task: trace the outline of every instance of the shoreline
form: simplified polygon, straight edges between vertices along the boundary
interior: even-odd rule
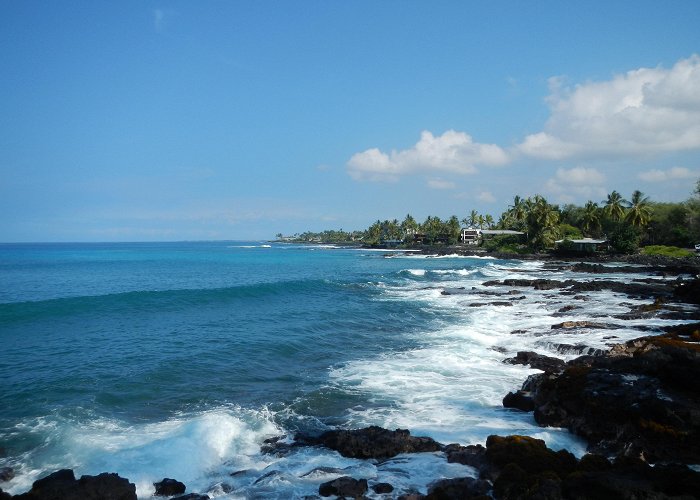
[[[444,454],[445,460],[472,466],[478,471],[479,479],[469,478],[473,481],[454,481],[450,483],[436,482],[435,491],[425,496],[417,492],[402,492],[402,496],[389,497],[410,499],[427,498],[466,498],[483,496],[491,493],[496,498],[515,498],[503,494],[504,482],[510,484],[509,488],[522,488],[534,495],[546,480],[554,481],[555,485],[547,484],[561,493],[571,486],[581,474],[594,474],[589,478],[598,488],[600,484],[594,481],[610,481],[622,477],[633,478],[632,485],[640,483],[645,475],[651,474],[648,463],[644,459],[657,464],[659,460],[649,460],[649,454],[639,450],[640,443],[633,443],[634,446],[624,448],[632,453],[619,455],[616,461],[609,461],[604,455],[594,455],[601,458],[590,458],[584,463],[583,459],[577,461],[559,452],[553,452],[536,439],[519,436],[510,436],[489,438],[485,448],[480,445],[456,445],[437,443],[437,445],[428,444],[428,447],[438,448],[430,450],[416,447],[414,439],[418,439],[420,443],[430,443],[424,438],[414,438],[406,431],[391,431],[381,432],[368,428],[354,431],[329,431],[336,433],[329,435],[336,437],[324,439],[318,436],[297,436],[291,445],[279,438],[263,444],[265,452],[274,454],[287,452],[294,447],[307,446],[324,446],[335,450],[333,440],[341,442],[340,449],[348,443],[352,446],[360,445],[366,449],[379,447],[385,451],[388,444],[398,440],[397,450],[401,453],[430,452]],[[523,388],[515,395],[520,397],[521,405],[525,406],[530,403],[541,406],[550,405],[546,418],[555,418],[550,415],[560,418],[558,426],[568,427],[567,418],[574,419],[581,417],[569,410],[570,416],[561,418],[561,408],[572,404],[572,401],[562,400],[560,392],[573,390],[572,385],[563,384],[585,371],[585,377],[592,373],[598,376],[600,370],[607,370],[615,376],[607,380],[618,380],[625,372],[612,365],[608,366],[606,361],[596,361],[595,359],[603,360],[610,356],[622,359],[627,370],[630,360],[649,351],[653,352],[665,349],[670,345],[673,351],[662,351],[663,354],[677,355],[686,351],[693,355],[687,358],[688,366],[698,371],[700,367],[697,357],[693,357],[698,345],[693,344],[700,339],[700,333],[691,330],[688,335],[671,332],[644,337],[613,347],[603,356],[582,356],[565,364],[563,369],[559,372],[555,369],[544,369],[543,373],[535,376],[539,382],[533,381],[532,377],[525,381]],[[627,261],[627,263],[646,266],[647,282],[635,284],[629,288],[618,287],[621,293],[633,293],[653,303],[631,310],[629,314],[641,319],[661,314],[684,314],[683,321],[700,321],[698,279],[682,279],[678,281],[664,281],[656,280],[660,271],[670,275],[693,274],[684,271],[697,268],[691,264],[695,263],[678,262],[679,259],[668,258],[654,259],[654,263]],[[55,488],[65,488],[65,494],[73,489],[78,488],[80,493],[75,493],[82,498],[112,498],[104,496],[89,496],[92,494],[81,489],[87,484],[94,489],[96,480],[100,485],[104,481],[114,491],[122,491],[123,481],[117,483],[113,475],[87,476],[88,479],[71,479],[66,472],[46,481],[47,478],[42,479],[37,490],[12,497],[6,494],[0,493],[0,499],[11,498],[18,498],[26,500],[34,500],[63,497],[59,496],[46,496],[48,491],[57,491]],[[580,281],[558,282],[554,280],[533,279],[508,282],[504,280],[489,285],[505,289],[544,289],[559,290],[559,293],[579,288],[578,293],[610,288],[612,282],[594,279],[591,283]],[[552,265],[562,261],[562,266],[568,266],[574,262],[587,262],[589,266],[580,270],[593,274],[600,272],[625,272],[624,268],[615,268],[604,266],[604,270],[596,267],[607,262],[619,262],[619,260],[604,261],[581,258],[562,259],[558,257],[525,259],[519,256],[520,260],[540,260]],[[361,480],[345,481],[337,484],[325,486],[323,491],[338,496],[355,496],[356,488],[362,489]],[[666,438],[681,435],[685,430],[677,431],[651,419],[642,428]],[[697,483],[699,474],[682,468],[682,476],[687,484],[692,485]],[[528,461],[537,461],[545,461],[546,467],[530,470],[523,468]],[[681,460],[673,458],[673,448],[664,457],[664,462],[689,464],[687,459]],[[592,326],[582,324],[566,325],[562,322],[560,328],[576,328],[581,330],[581,336],[585,335],[585,330]],[[369,454],[375,456],[359,457],[371,460],[381,460],[387,452]],[[693,309],[687,312],[675,309],[674,303],[684,304]],[[528,364],[532,367],[546,360],[528,358]],[[457,491],[454,496],[438,496],[451,487],[451,491]],[[529,457],[525,463],[519,462],[515,459],[524,453]],[[601,452],[612,449],[609,443],[594,450]],[[51,490],[47,486],[60,479],[62,484]],[[652,341],[643,339],[657,339],[664,340],[663,345],[657,345]],[[574,306],[576,302],[573,296],[565,301],[570,306]],[[693,376],[694,372],[689,372],[688,378],[692,384],[698,379]],[[190,499],[198,499],[209,498],[205,495],[189,496]],[[589,462],[597,460],[594,470],[589,470]],[[127,490],[124,496],[114,496],[113,498],[137,498],[129,496]],[[672,263],[670,267],[666,267],[659,263],[661,260]],[[444,256],[456,253],[451,249],[445,249]],[[625,395],[623,383],[621,393],[616,393],[617,398]],[[375,484],[368,485],[364,482],[365,493],[369,486],[374,487],[379,485]],[[521,475],[517,468],[527,473],[528,479]],[[539,478],[536,485],[531,484],[532,477]],[[664,483],[665,477],[658,476],[658,483]],[[666,366],[662,359],[657,366],[662,368]],[[552,407],[552,402],[557,398],[561,399]],[[556,380],[564,380],[558,388]],[[558,464],[558,457],[562,457],[563,464]],[[542,397],[545,392],[547,400],[543,403]],[[581,383],[581,379],[574,379],[577,384]],[[558,482],[552,478],[552,474],[558,478]],[[339,478],[327,483],[336,483]],[[655,483],[650,488],[655,488],[659,485]],[[697,402],[697,393],[693,401]],[[629,376],[640,376],[633,373]],[[560,498],[570,498],[564,495]],[[625,321],[623,317],[618,320]],[[389,253],[392,249],[386,249]],[[697,450],[691,450],[694,454]],[[12,471],[6,471],[9,475]],[[493,456],[502,457],[497,459]],[[44,493],[40,491],[43,487]],[[470,496],[466,496],[468,491]]]

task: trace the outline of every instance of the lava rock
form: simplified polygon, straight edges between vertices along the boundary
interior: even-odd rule
[[[362,479],[358,480],[348,476],[344,476],[331,481],[323,483],[319,486],[319,494],[325,497],[335,495],[341,497],[361,498],[368,491],[367,479]]]
[[[174,479],[168,478],[164,478],[162,481],[154,483],[156,496],[168,496],[179,495],[185,493],[186,489],[185,484],[181,482]]]
[[[399,429],[392,431],[376,426],[353,430],[334,430],[326,432],[317,437],[301,436],[297,437],[297,442],[308,445],[321,445],[337,451],[343,456],[351,458],[390,458],[402,453],[429,452],[440,451],[442,447],[439,443],[428,437],[417,437],[411,436],[409,430]]]
[[[120,477],[116,474],[104,473],[94,476],[84,475],[77,481],[72,470],[66,469],[55,472],[44,478],[34,482],[30,491],[12,498],[23,500],[137,500],[135,485]]]
[[[437,481],[429,485],[426,499],[431,500],[460,500],[465,499],[488,498],[487,494],[492,487],[488,482],[470,477],[460,477],[462,478],[442,479]]]
[[[532,351],[519,351],[515,357],[505,359],[504,363],[515,364],[529,365],[533,368],[542,370],[546,372],[559,372],[563,370],[565,366],[564,360],[554,357],[539,354]]]
[[[203,494],[190,493],[185,495],[180,496],[171,498],[170,500],[210,500],[210,496]]]
[[[390,493],[394,491],[394,486],[389,483],[377,483],[371,487],[374,492],[378,494],[383,494]]]
[[[533,411],[535,407],[534,401],[530,392],[520,390],[518,391],[508,393],[503,399],[502,403],[505,408],[512,408],[527,412]]]

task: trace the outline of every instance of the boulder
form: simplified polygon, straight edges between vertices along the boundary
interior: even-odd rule
[[[417,437],[411,436],[409,430],[399,429],[392,431],[376,426],[353,430],[334,430],[326,432],[317,437],[297,436],[297,443],[308,445],[320,445],[338,451],[341,455],[351,458],[390,458],[402,453],[429,452],[440,451],[442,447],[439,443],[428,437]]]
[[[170,500],[208,500],[211,498],[207,495],[203,494],[190,493],[185,495],[180,496],[171,498]]]
[[[325,497],[334,495],[339,497],[362,498],[368,489],[367,480],[363,479],[358,480],[348,476],[344,476],[334,480],[323,483],[319,486],[319,494]]]
[[[554,357],[539,354],[532,351],[519,351],[515,357],[505,359],[504,363],[515,364],[529,365],[533,368],[542,370],[546,372],[558,372],[562,371],[565,365],[564,360]]]
[[[84,475],[77,481],[72,470],[65,469],[56,472],[42,479],[35,481],[29,492],[13,497],[22,500],[136,500],[136,489],[134,484],[116,474],[104,473],[94,476]]]
[[[390,493],[394,491],[394,486],[389,483],[381,482],[383,483],[378,483],[372,486],[371,488],[375,493],[380,494],[385,494]]]
[[[156,496],[167,496],[180,495],[186,492],[186,488],[185,484],[181,482],[174,479],[168,478],[164,478],[162,481],[154,483]]]
[[[426,500],[455,500],[483,498],[489,498],[488,496],[491,486],[488,482],[470,477],[460,477],[462,478],[442,479],[437,481],[429,485]]]
[[[534,401],[530,392],[528,391],[519,390],[519,391],[508,393],[503,399],[502,403],[505,408],[512,408],[527,412],[533,411],[535,408]]]

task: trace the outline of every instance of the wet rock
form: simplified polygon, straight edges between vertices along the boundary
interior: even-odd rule
[[[351,458],[390,458],[401,453],[430,452],[438,451],[442,448],[439,443],[428,437],[417,437],[411,436],[409,430],[399,429],[392,431],[376,426],[353,430],[334,430],[326,432],[317,437],[303,436],[297,436],[297,443],[307,445],[320,445],[338,451],[341,455]]]
[[[558,358],[539,354],[532,351],[519,351],[515,357],[505,359],[503,363],[516,364],[529,365],[533,368],[542,370],[546,372],[558,372],[564,369],[565,363],[564,361]]]
[[[512,302],[504,301],[493,301],[495,302],[491,302],[490,305],[497,306],[513,306]]]
[[[13,497],[10,494],[5,492],[0,488],[0,500],[9,500]]]
[[[517,329],[510,332],[512,334],[522,334],[527,333],[528,330],[524,329]]]
[[[361,498],[368,491],[367,479],[362,479],[358,480],[348,476],[344,476],[331,481],[323,483],[319,486],[319,494],[325,497],[335,495],[340,497]]]
[[[515,392],[509,392],[503,399],[502,403],[505,408],[512,408],[527,412],[533,411],[535,407],[533,398],[529,391],[519,390]]]
[[[168,478],[164,478],[162,481],[154,483],[156,496],[167,496],[178,495],[183,494],[186,490],[185,484],[181,482],[174,479]]]
[[[677,300],[681,300],[689,303],[700,304],[700,279],[696,279],[689,281],[685,281],[677,285],[674,290],[673,295]]]
[[[211,498],[207,495],[205,494],[201,494],[191,493],[189,494],[188,494],[171,498],[170,500],[208,500]]]
[[[603,329],[619,329],[623,326],[606,323],[602,323],[587,321],[566,321],[561,323],[555,324],[551,326],[551,329],[580,329],[584,328]]]
[[[471,291],[467,291],[464,287],[460,287],[458,288],[445,288],[445,289],[441,291],[441,295],[462,295],[469,294],[473,293]]]
[[[444,447],[444,452],[447,458],[448,463],[457,463],[470,466],[480,470],[487,468],[486,453],[486,449],[481,445],[472,445],[464,446],[457,444],[450,444]]]
[[[564,306],[559,309],[558,309],[557,313],[562,314],[568,312],[572,310],[579,309],[581,308],[581,306],[573,305],[566,305],[568,306]]]
[[[9,467],[1,467],[0,470],[0,482],[4,482],[9,481],[15,477],[15,473],[13,468]]]
[[[544,344],[548,348],[553,350],[560,354],[569,355],[601,356],[605,354],[605,350],[588,346],[583,344],[578,344],[556,343],[548,342]]]
[[[56,472],[44,478],[34,482],[30,491],[21,495],[17,495],[13,498],[24,500],[136,500],[136,489],[134,484],[116,474],[104,473],[94,476],[84,475],[77,481],[72,470],[65,469]]]
[[[442,479],[437,481],[429,485],[426,499],[433,500],[455,500],[484,498],[489,498],[487,495],[492,486],[488,482],[470,477],[460,477],[462,478]]]
[[[385,494],[390,493],[394,491],[394,486],[389,483],[377,483],[371,487],[374,492],[378,494]]]
[[[700,324],[685,325],[664,335],[637,339],[613,347],[608,355],[593,357],[583,357],[570,362],[560,375],[547,374],[540,376],[536,383],[530,385],[535,406],[534,417],[540,425],[565,427],[588,440],[592,449],[607,453],[642,457],[649,462],[668,461],[700,463],[700,386],[697,382],[700,378]]]
[[[342,468],[332,467],[323,466],[321,467],[317,467],[301,475],[300,477],[323,476],[321,475],[336,474],[342,473],[346,470]]]

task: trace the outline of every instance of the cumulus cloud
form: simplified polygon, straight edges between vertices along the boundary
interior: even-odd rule
[[[555,176],[547,180],[545,184],[546,190],[554,195],[559,202],[569,203],[574,201],[578,198],[586,198],[603,197],[606,193],[604,185],[606,179],[604,174],[594,168],[577,167],[570,169],[565,169],[561,168],[557,170]]]
[[[550,79],[550,95],[547,100],[551,113],[543,131],[528,136],[516,147],[519,152],[532,157],[556,160],[583,157],[634,155],[700,149],[700,56],[694,55],[689,58],[680,60],[671,68],[640,68],[614,77],[609,81],[583,83],[570,88],[565,86],[560,78]]]
[[[477,199],[480,201],[488,203],[492,203],[496,201],[496,199],[494,195],[489,191],[482,191],[478,194]]]
[[[348,172],[355,180],[386,181],[395,181],[405,174],[446,172],[462,174],[472,174],[477,172],[477,165],[498,166],[508,162],[508,156],[502,148],[493,144],[475,143],[467,133],[450,130],[439,136],[434,136],[430,131],[422,131],[420,140],[411,148],[399,151],[393,150],[389,153],[382,152],[376,147],[353,155],[347,163]]]
[[[700,176],[700,172],[696,171],[691,171],[690,169],[683,167],[674,167],[667,170],[662,170],[654,169],[640,173],[638,176],[641,180],[648,182],[663,182],[673,180],[694,179]]]
[[[434,179],[429,179],[427,182],[428,187],[432,189],[443,190],[448,190],[455,189],[456,185],[454,182],[445,180],[443,179],[438,178]]]

